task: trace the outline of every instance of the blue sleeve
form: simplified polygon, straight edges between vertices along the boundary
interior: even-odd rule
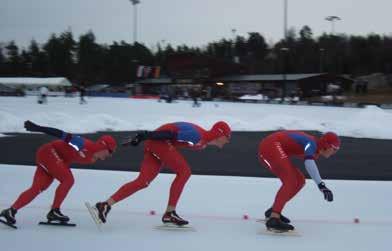
[[[200,141],[201,137],[200,133],[199,132],[192,124],[184,122],[178,122],[173,124],[178,128],[177,136],[177,140],[180,141],[189,142],[193,144],[197,144]]]
[[[314,159],[314,155],[316,154],[317,148],[317,144],[311,139],[301,134],[291,133],[288,135],[292,138],[299,144],[303,147],[304,151],[304,155],[305,159]]]
[[[78,151],[82,150],[84,146],[84,142],[85,140],[81,137],[77,135],[72,135],[72,137],[68,143],[70,145],[76,150]]]

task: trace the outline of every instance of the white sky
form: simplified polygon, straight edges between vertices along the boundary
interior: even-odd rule
[[[87,98],[88,104],[80,106],[79,98],[49,97],[47,105],[37,104],[37,97],[28,96],[26,97],[0,97],[0,133],[9,132],[26,132],[22,125],[27,118],[39,124],[55,127],[74,133],[84,133],[100,131],[111,131],[152,130],[166,123],[180,121],[187,121],[197,123],[208,130],[216,121],[223,120],[228,122],[234,131],[266,131],[286,129],[309,130],[316,130],[322,132],[333,131],[342,136],[348,136],[360,138],[371,138],[392,139],[392,131],[387,125],[392,125],[392,109],[381,109],[377,107],[359,108],[315,106],[260,104],[222,102],[202,102],[201,108],[192,108],[192,101],[180,101],[170,104],[153,100],[141,100],[126,98]]]
[[[202,46],[225,37],[229,39],[233,37],[232,29],[237,29],[236,34],[246,36],[248,32],[259,32],[265,36],[267,40],[275,42],[283,37],[283,0],[244,0],[240,1],[228,0],[169,0],[163,1],[155,0],[142,0],[138,7],[138,41],[151,48],[163,40],[174,45],[184,44],[192,46]],[[15,40],[18,45],[26,46],[33,37],[39,42],[45,42],[51,33],[59,33],[69,28],[74,32],[75,38],[91,29],[96,34],[98,42],[103,43],[124,40],[128,42],[133,42],[133,11],[132,4],[127,0],[60,0],[0,0],[0,42]],[[343,19],[335,24],[335,32],[359,35],[365,35],[372,32],[391,35],[391,16],[392,2],[388,0],[377,0],[373,1],[365,0],[288,0],[289,4],[288,17],[288,27],[296,27],[298,31],[303,25],[309,25],[316,36],[331,31],[331,23],[325,20],[326,16],[335,15]]]
[[[55,251],[84,250],[106,251],[111,250],[126,251],[130,250],[197,251],[215,251],[219,250],[232,251],[245,250],[254,251],[258,250],[291,251],[315,250],[326,251],[334,250],[377,251],[390,251],[390,235],[392,231],[392,221],[391,217],[392,205],[390,198],[392,191],[392,183],[379,181],[348,181],[326,180],[327,185],[334,193],[334,200],[331,204],[325,201],[322,194],[311,180],[307,180],[306,187],[285,207],[284,214],[289,217],[302,236],[274,236],[258,234],[266,229],[264,224],[256,221],[271,204],[280,184],[279,179],[211,176],[192,175],[185,188],[178,205],[177,212],[191,223],[197,232],[155,230],[155,226],[161,225],[161,217],[166,206],[170,185],[175,176],[171,174],[161,174],[145,189],[117,204],[113,207],[100,233],[83,205],[86,200],[92,204],[106,199],[122,185],[136,178],[138,172],[125,172],[82,170],[73,170],[75,184],[63,204],[62,212],[67,215],[78,225],[74,228],[42,226],[36,224],[45,218],[50,206],[58,183],[55,181],[50,188],[42,193],[28,206],[18,211],[17,218],[18,231],[14,231],[0,224],[0,239],[2,250],[22,251],[31,250]],[[30,186],[35,166],[0,165],[0,209],[8,207],[22,191]],[[360,224],[353,224],[354,218],[359,218]],[[156,212],[155,216],[148,215],[151,210]],[[243,215],[249,215],[249,220],[243,220]]]

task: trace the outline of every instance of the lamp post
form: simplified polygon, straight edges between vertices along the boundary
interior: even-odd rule
[[[239,57],[235,54],[237,54],[236,51],[235,45],[236,35],[236,31],[238,31],[234,28],[231,29],[231,30],[233,37],[232,46],[231,50],[232,48],[232,54],[233,62],[235,63],[239,63]]]
[[[284,21],[283,26],[284,38],[286,41],[287,37],[287,22],[288,8],[288,4],[287,0],[284,0],[284,7],[283,5],[284,11]]]
[[[331,22],[331,34],[334,35],[335,33],[335,21],[340,21],[341,19],[340,17],[336,16],[329,16],[324,19],[330,22]]]
[[[323,65],[324,61],[324,56],[325,50],[324,48],[320,48],[319,51],[320,55],[319,64],[319,72],[322,73],[323,73],[324,69]]]
[[[284,48],[280,48],[281,54],[283,58],[283,80],[282,87],[281,102],[284,102],[284,99],[286,95],[286,91],[287,71],[287,54],[289,50],[287,47],[283,47]],[[287,46],[287,23],[288,17],[287,19],[288,13],[288,2],[289,1],[285,0],[283,2],[283,10],[284,14],[283,27],[284,38],[284,42],[286,45]]]
[[[135,44],[137,41],[137,4],[140,4],[140,0],[130,0],[131,4],[132,3],[134,11],[134,19],[133,23],[134,25],[133,34],[133,39]]]
[[[284,102],[284,98],[286,97],[287,90],[286,86],[287,78],[287,64],[288,66],[287,58],[289,50],[289,48],[285,47],[284,47],[280,48],[280,49],[283,59],[283,78],[282,91],[281,102]]]

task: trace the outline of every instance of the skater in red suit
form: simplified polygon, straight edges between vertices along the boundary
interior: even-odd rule
[[[191,174],[191,169],[190,167],[178,149],[184,147],[198,150],[203,149],[208,145],[213,145],[222,148],[225,144],[229,142],[231,135],[231,129],[227,123],[221,121],[214,124],[211,130],[207,131],[193,123],[181,122],[166,124],[153,131],[142,131],[122,145],[132,145],[136,146],[142,141],[146,140],[144,146],[144,158],[141,164],[140,173],[136,179],[124,185],[107,200],[104,202],[99,202],[95,205],[99,217],[104,224],[112,205],[130,196],[134,193],[147,187],[154,179],[158,174],[163,165],[170,168],[177,175],[171,185],[168,203],[166,211],[162,218],[163,223],[171,223],[177,225],[185,225],[189,222],[178,216],[175,210],[184,187]]]
[[[310,176],[315,182],[327,201],[333,201],[333,195],[322,180],[319,173],[315,160],[320,156],[328,158],[337,152],[340,147],[340,139],[334,132],[328,132],[318,138],[303,132],[297,131],[280,131],[272,134],[263,139],[259,145],[258,154],[260,161],[275,175],[282,181],[282,185],[277,193],[272,207],[265,212],[267,229],[277,231],[287,231],[294,230],[293,226],[289,224],[290,220],[281,214],[285,204],[293,198],[301,189],[305,183],[305,177],[294,164],[290,161],[289,157],[298,157],[304,159],[305,168]]]
[[[64,132],[58,129],[54,128],[40,126],[35,124],[30,121],[25,121],[25,128],[29,131],[42,132],[60,139],[43,145],[39,148],[36,154],[36,169],[31,187],[19,195],[17,199],[10,208],[3,210],[0,215],[0,219],[4,218],[8,224],[14,225],[16,223],[15,216],[18,210],[22,208],[32,201],[37,195],[47,189],[55,179],[60,183],[56,190],[54,200],[50,211],[47,215],[48,221],[63,222],[68,222],[69,218],[61,213],[60,209],[61,205],[74,183],[74,178],[69,166],[71,163],[84,164],[91,164],[99,160],[103,160],[112,155],[116,149],[117,144],[113,137],[106,135],[101,136],[96,142],[90,140],[79,136]]]

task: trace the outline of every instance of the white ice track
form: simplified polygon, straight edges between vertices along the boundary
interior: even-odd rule
[[[135,178],[138,173],[132,172],[73,170],[76,182],[63,205],[63,212],[71,217],[72,221],[78,224],[77,228],[40,226],[36,224],[45,217],[53,197],[56,182],[28,206],[17,213],[17,222],[19,229],[15,231],[0,224],[0,242],[2,251],[15,251],[38,250],[42,251],[65,250],[93,250],[97,251],[118,250],[165,250],[169,251],[184,250],[223,250],[227,251],[250,250],[282,250],[286,251],[323,250],[372,250],[376,251],[390,250],[392,227],[390,194],[392,194],[392,182],[370,181],[345,181],[327,180],[327,184],[334,191],[335,200],[332,204],[326,202],[311,180],[307,180],[307,184],[298,196],[288,204],[285,212],[303,236],[299,237],[269,236],[257,234],[265,225],[256,221],[270,205],[280,184],[278,179],[209,176],[201,176],[193,175],[186,187],[178,207],[178,213],[190,221],[198,231],[194,232],[168,231],[156,230],[153,226],[160,225],[161,212],[165,209],[170,183],[175,176],[161,173],[149,187],[115,206],[110,213],[107,224],[103,226],[103,231],[99,232],[84,206],[84,201],[94,202],[105,199],[123,184]],[[31,184],[34,168],[30,166],[0,165],[0,208],[8,207],[21,192]],[[158,213],[154,216],[149,215],[150,210],[154,210]],[[360,218],[360,224],[353,223],[354,218]],[[242,220],[245,214],[249,216],[249,220]]]

